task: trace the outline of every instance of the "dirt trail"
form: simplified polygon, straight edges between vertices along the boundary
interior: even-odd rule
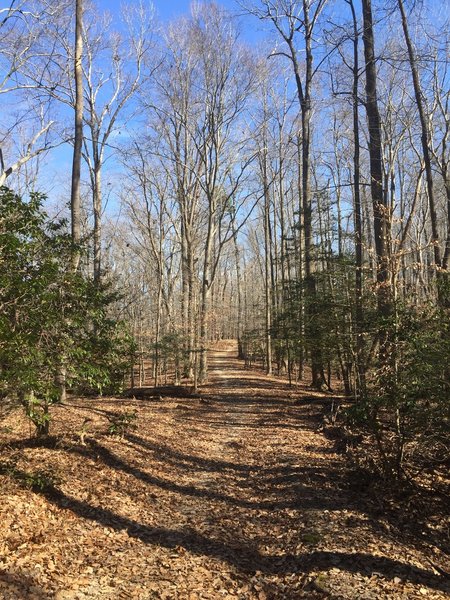
[[[16,415],[11,418],[4,452],[16,453],[17,465],[31,470],[44,464],[62,478],[55,492],[46,496],[33,494],[3,476],[0,534],[0,599],[34,598],[62,600],[89,599],[163,598],[176,600],[225,599],[287,600],[297,598],[389,599],[450,598],[449,583],[432,564],[445,566],[445,554],[424,534],[419,546],[403,522],[377,512],[360,490],[352,488],[342,455],[336,452],[335,443],[318,431],[322,410],[321,402],[294,403],[299,396],[312,396],[308,388],[289,388],[284,382],[244,368],[232,346],[210,354],[211,376],[199,399],[164,398],[159,401],[81,400],[55,410],[54,421],[57,437],[55,448],[18,443],[27,425]],[[105,435],[105,414],[116,409],[138,411],[137,428],[121,440]],[[95,416],[83,447],[73,434],[86,415]]]

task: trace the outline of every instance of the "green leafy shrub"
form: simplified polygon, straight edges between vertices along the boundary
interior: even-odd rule
[[[37,492],[45,492],[53,490],[56,486],[60,484],[62,479],[50,469],[41,469],[33,472],[24,472],[19,478],[27,488]]]
[[[119,412],[113,413],[109,415],[108,419],[110,423],[108,429],[108,433],[111,435],[119,435],[122,439],[127,431],[136,427],[135,422],[137,418],[137,414],[136,411],[127,411],[125,412]]]
[[[28,396],[24,396],[22,400],[25,410],[27,416],[35,426],[37,436],[48,435],[50,423],[50,414],[49,409],[50,403],[45,399],[36,398],[32,392]]]
[[[153,346],[153,360],[158,363],[158,368],[164,373],[166,380],[168,371],[173,370],[174,380],[178,383],[180,380],[182,364],[190,353],[186,351],[186,340],[182,333],[176,331],[172,331],[164,334],[159,341],[159,343]]]
[[[73,245],[64,220],[51,221],[42,208],[42,197],[34,193],[27,202],[6,188],[0,188],[0,395],[14,396],[21,401],[28,416],[35,426],[38,435],[47,435],[49,431],[50,407],[62,397],[61,391],[66,385],[73,390],[93,389],[98,392],[119,388],[130,362],[132,341],[121,324],[110,316],[110,308],[117,297],[110,283],[96,286],[91,278],[80,271],[74,272],[71,263]]]
[[[375,367],[369,375],[367,395],[348,413],[354,427],[361,427],[370,433],[375,441],[382,471],[389,476],[400,477],[407,474],[408,465],[450,459],[450,314],[448,309],[426,306],[420,310],[407,306],[399,306],[389,325],[391,340],[389,354],[384,362]]]
[[[39,469],[35,471],[24,471],[17,467],[17,458],[13,458],[0,463],[0,474],[6,475],[20,483],[24,487],[33,491],[44,493],[55,489],[55,487],[61,484],[61,478],[51,469]]]

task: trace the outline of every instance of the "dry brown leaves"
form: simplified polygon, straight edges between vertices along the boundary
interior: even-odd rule
[[[449,569],[444,547],[422,533],[420,543],[385,514],[377,514],[370,501],[349,487],[344,458],[335,452],[335,444],[317,431],[320,404],[294,404],[296,397],[312,393],[245,369],[232,357],[234,349],[228,344],[211,356],[213,369],[209,387],[202,389],[202,399],[123,400],[115,399],[79,399],[53,409],[53,442],[46,447],[29,440],[29,426],[18,412],[10,413],[3,422],[2,459],[14,458],[17,471],[33,472],[45,467],[61,479],[54,492],[44,495],[27,490],[10,476],[1,474],[0,571],[0,598],[5,600],[22,598],[63,600],[88,599],[253,599],[257,600],[310,598],[378,599],[447,598],[450,590],[441,569]],[[122,440],[107,434],[110,412],[137,410],[137,429],[129,431]],[[84,418],[93,419],[83,427]]]

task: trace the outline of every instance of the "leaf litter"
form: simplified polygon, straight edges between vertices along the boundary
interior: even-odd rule
[[[307,402],[312,390],[301,386],[290,388],[284,381],[244,368],[231,346],[211,353],[212,369],[209,384],[200,389],[200,397],[178,397],[74,399],[53,409],[53,437],[45,445],[29,437],[29,425],[19,412],[11,411],[4,420],[1,463],[12,462],[15,472],[34,473],[43,469],[54,476],[55,484],[37,494],[4,469],[0,477],[1,488],[0,531],[0,596],[1,600],[167,599],[192,600],[225,599],[286,600],[298,598],[389,599],[450,598],[448,515],[429,513],[425,522],[409,518],[401,505],[386,513],[368,491],[352,484],[346,457],[336,450],[336,444],[320,431],[321,403]],[[110,435],[108,416],[135,413],[134,427],[117,436]]]

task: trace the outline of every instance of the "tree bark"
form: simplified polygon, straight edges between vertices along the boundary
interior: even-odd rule
[[[264,194],[264,227],[265,277],[265,317],[266,367],[266,374],[271,375],[272,373],[272,305],[273,301],[272,296],[271,254],[270,251],[270,203],[269,188],[267,172],[267,142],[265,134],[263,141],[264,146],[263,153],[261,160]]]
[[[101,177],[101,161],[96,162],[94,169],[93,198],[94,228],[93,229],[93,267],[94,282],[99,285],[101,278],[101,268],[102,270],[101,259],[102,217],[102,200]]]
[[[81,237],[80,185],[81,181],[81,166],[83,135],[83,89],[82,56],[83,47],[82,32],[83,6],[83,0],[75,0],[75,42],[74,65],[75,89],[75,129],[71,188],[71,223],[72,241],[74,245],[73,260],[73,267],[75,271],[78,267],[80,256],[76,246],[79,244]]]
[[[421,128],[421,143],[426,177],[432,237],[433,253],[435,266],[438,280],[440,280],[447,275],[443,269],[444,267],[439,239],[438,221],[434,191],[432,167],[430,147],[430,133],[427,121],[421,86],[415,54],[409,31],[403,0],[397,0],[399,10],[401,15],[402,27],[407,48],[410,68],[413,82],[414,94],[419,116]],[[438,284],[438,300],[443,306],[450,301],[445,292],[444,286]]]
[[[365,370],[363,324],[363,245],[362,211],[360,187],[360,144],[358,87],[359,89],[359,55],[358,51],[359,39],[358,25],[353,0],[348,0],[352,14],[353,28],[353,78],[352,101],[354,153],[353,158],[354,165],[353,182],[355,243],[355,321],[356,347],[356,383],[355,390],[357,397],[365,394]]]
[[[296,49],[294,45],[293,34],[289,37],[283,36],[288,45],[292,62],[301,112],[301,143],[302,185],[301,194],[302,200],[304,253],[305,257],[305,277],[306,305],[305,316],[306,322],[310,324],[308,335],[308,345],[311,357],[312,385],[318,388],[323,386],[323,363],[321,349],[314,343],[315,337],[315,307],[316,283],[314,273],[314,262],[312,254],[312,207],[310,189],[310,172],[311,168],[310,161],[311,133],[310,129],[312,109],[311,102],[311,96],[313,76],[313,65],[312,38],[314,23],[310,19],[310,4],[307,0],[303,0],[303,20],[305,49],[305,77],[303,86],[301,78]]]
[[[363,34],[366,80],[366,101],[365,105],[368,124],[371,190],[374,224],[374,239],[377,263],[376,268],[378,311],[383,321],[392,314],[392,296],[390,266],[391,222],[390,208],[387,203],[383,191],[382,143],[381,132],[381,121],[378,107],[377,84],[377,77],[374,40],[373,18],[371,0],[362,0],[364,30]],[[386,353],[387,333],[386,328],[381,324],[380,329],[380,345],[382,354]]]

